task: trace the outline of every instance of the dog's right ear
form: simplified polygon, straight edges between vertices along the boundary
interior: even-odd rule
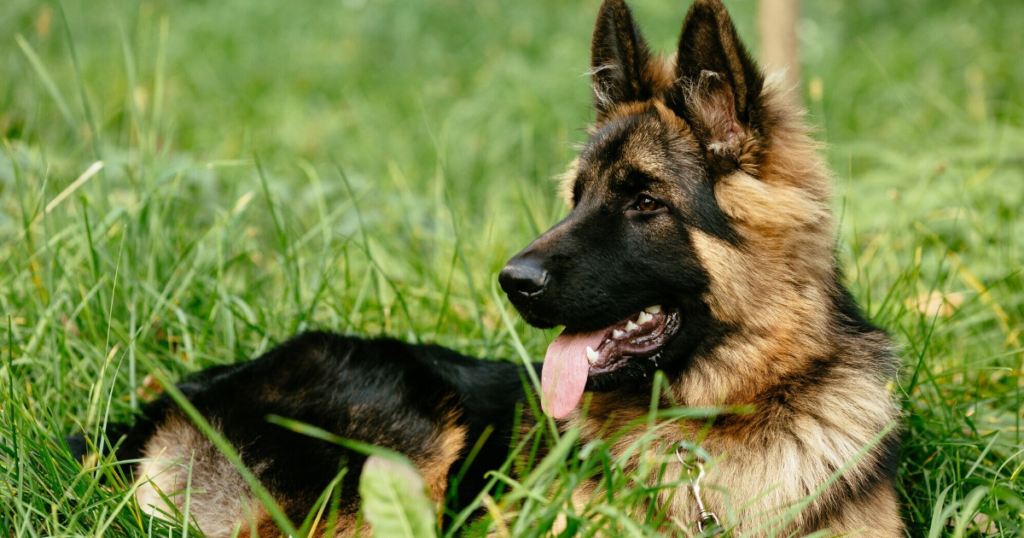
[[[604,120],[616,105],[627,102],[648,100],[652,97],[654,85],[650,64],[653,60],[647,44],[633,18],[629,8],[623,0],[604,0],[599,11],[593,34],[591,52],[591,76],[598,121]]]

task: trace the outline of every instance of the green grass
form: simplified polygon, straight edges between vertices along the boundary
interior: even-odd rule
[[[54,444],[54,438],[130,417],[140,403],[136,390],[149,372],[174,379],[190,371],[251,358],[297,331],[312,327],[440,343],[477,356],[517,360],[524,354],[537,360],[554,334],[525,327],[495,288],[495,275],[509,257],[564,214],[551,178],[569,162],[591,114],[585,69],[596,2],[367,0],[268,2],[47,2],[7,0],[0,25],[0,447],[0,537],[183,535],[195,529],[140,516],[127,489],[99,484],[99,471],[84,472]],[[1024,257],[1024,71],[1024,3],[1016,1],[806,1],[801,37],[805,86],[822,88],[807,102],[836,174],[841,258],[855,296],[900,345],[905,367],[896,388],[908,413],[899,489],[911,536],[1019,535],[1024,522],[1024,448],[1022,440]],[[606,468],[613,496],[568,519],[587,537],[603,527],[629,535],[651,535],[665,516],[652,511],[646,524],[630,523],[624,512],[656,494],[625,475],[600,444],[582,449],[585,459],[548,460],[519,482],[507,481],[497,503],[516,516],[506,522],[513,537],[546,534],[574,483]],[[688,3],[636,1],[637,15],[655,45],[671,48]],[[753,44],[755,2],[728,1],[742,33]],[[920,312],[915,303],[935,292],[957,304],[936,315]],[[451,531],[478,530],[493,522],[487,518]],[[76,182],[98,160],[103,170]],[[568,436],[554,456],[574,451]]]

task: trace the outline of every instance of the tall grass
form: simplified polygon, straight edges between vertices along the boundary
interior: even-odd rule
[[[440,343],[477,356],[502,360],[538,359],[554,334],[524,326],[494,287],[494,277],[507,258],[563,215],[551,178],[567,164],[591,114],[585,69],[595,2],[401,1],[194,2],[64,3],[8,0],[0,25],[0,427],[0,536],[140,536],[196,533],[181,521],[169,523],[141,514],[102,451],[96,468],[83,471],[60,447],[60,436],[128,419],[149,396],[147,375],[170,379],[210,366],[250,359],[297,331],[316,328]],[[1018,535],[1024,522],[1024,453],[1021,420],[1024,229],[1024,74],[1017,51],[1024,50],[1024,5],[1018,1],[806,2],[801,37],[807,103],[836,172],[839,251],[851,288],[873,318],[898,341],[905,366],[896,387],[907,412],[899,488],[911,536]],[[651,535],[671,522],[650,502],[659,492],[640,483],[601,445],[575,448],[570,434],[516,480],[508,468],[481,503],[491,516],[448,529],[449,534],[495,529],[513,536],[543,536],[561,516],[584,537],[608,528],[625,535]],[[637,14],[655,45],[671,48],[687,3],[636,2]],[[581,514],[564,503],[574,483],[604,471],[610,493]],[[754,2],[729,2],[742,34],[753,41]],[[644,525],[625,517],[630,508],[651,509]]]

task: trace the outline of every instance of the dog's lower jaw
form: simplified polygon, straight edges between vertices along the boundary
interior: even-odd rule
[[[644,393],[649,404],[651,383],[656,372],[661,371],[671,385],[700,363],[706,361],[707,350],[713,349],[720,345],[724,339],[735,332],[735,328],[714,318],[706,305],[698,300],[678,303],[686,305],[672,307],[676,314],[671,338],[655,353],[629,360],[614,371],[606,374],[593,375],[588,379],[587,390],[601,392],[620,390]],[[721,401],[711,401],[706,407],[715,407]]]

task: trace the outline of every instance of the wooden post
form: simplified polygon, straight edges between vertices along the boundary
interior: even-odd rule
[[[759,26],[760,30],[762,63],[769,72],[786,69],[786,84],[791,90],[790,95],[797,103],[802,101],[797,29],[799,18],[799,0],[760,0]]]

